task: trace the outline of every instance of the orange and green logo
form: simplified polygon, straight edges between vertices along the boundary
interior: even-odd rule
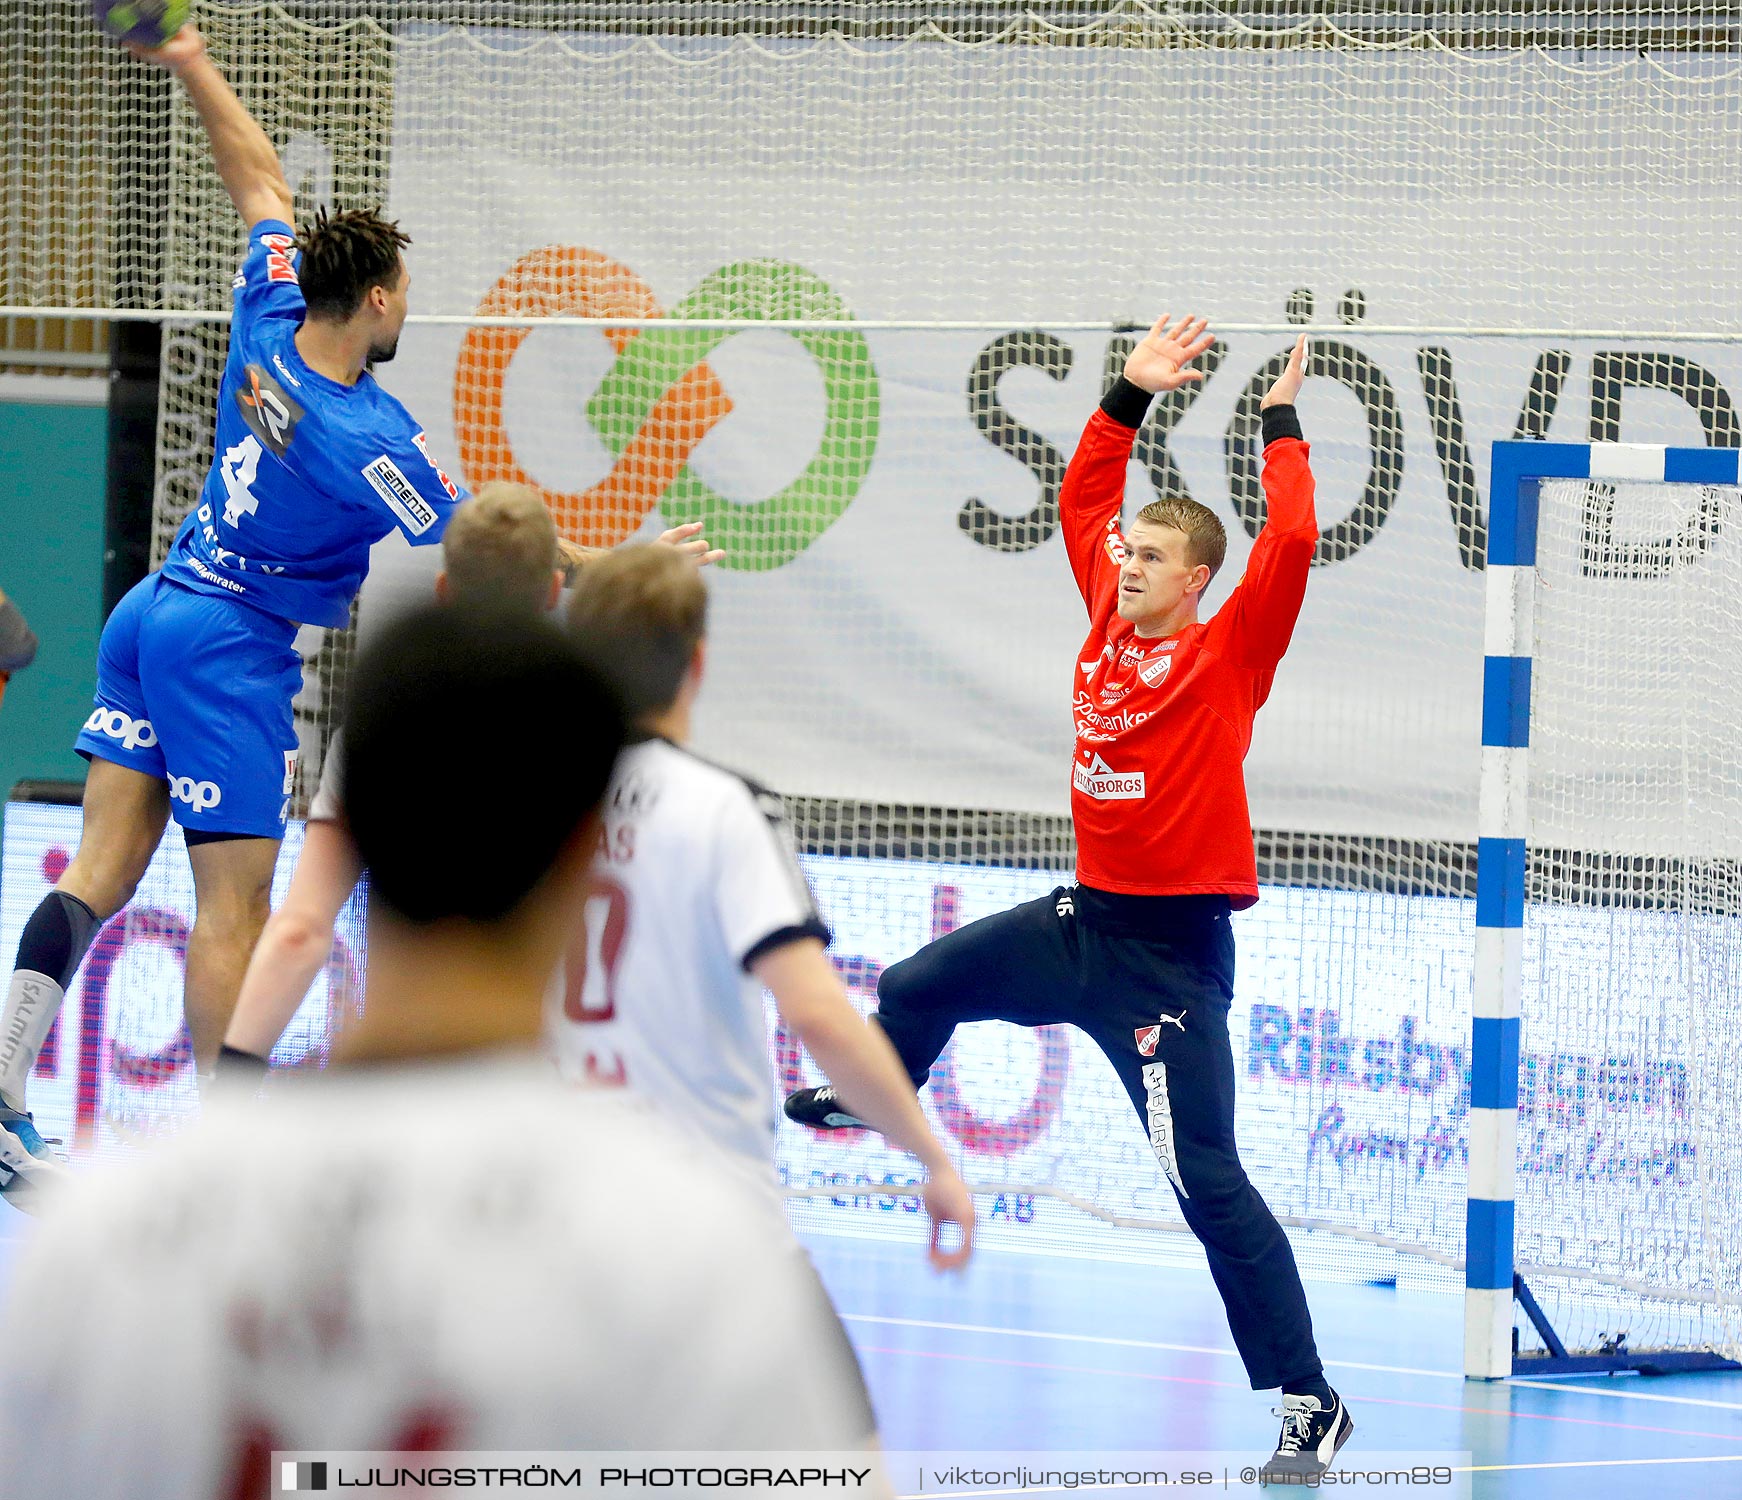
[[[791,335],[815,360],[826,395],[826,416],[818,448],[800,475],[775,494],[744,504],[718,493],[688,466],[691,452],[734,407],[707,359],[734,330],[719,328],[606,329],[605,336],[619,357],[587,403],[586,417],[615,459],[609,475],[586,491],[565,494],[537,483],[516,459],[504,420],[503,395],[508,369],[531,327],[472,328],[463,341],[455,373],[454,409],[460,459],[473,486],[496,478],[522,482],[541,490],[563,534],[584,545],[610,546],[633,533],[656,505],[670,525],[700,520],[710,541],[726,549],[725,567],[765,571],[785,565],[809,547],[852,503],[872,462],[879,432],[880,398],[877,378],[863,334],[850,330],[798,330]],[[827,283],[801,266],[773,259],[740,260],[712,272],[667,314],[636,272],[596,250],[548,245],[520,257],[478,304],[479,316],[562,316],[742,320],[846,320],[852,316]]]

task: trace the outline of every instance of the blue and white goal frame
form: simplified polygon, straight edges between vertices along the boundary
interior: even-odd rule
[[[1479,815],[1466,1248],[1465,1374],[1489,1380],[1529,1370],[1544,1373],[1737,1367],[1710,1354],[1675,1351],[1633,1356],[1625,1351],[1569,1354],[1542,1313],[1514,1266],[1514,1216],[1523,923],[1527,880],[1528,790],[1535,575],[1541,481],[1556,478],[1736,485],[1742,456],[1737,450],[1499,440],[1493,444],[1487,547],[1481,778]],[[1515,1296],[1543,1339],[1548,1353],[1516,1361],[1512,1336]]]

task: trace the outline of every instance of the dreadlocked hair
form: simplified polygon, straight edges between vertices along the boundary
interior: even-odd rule
[[[410,236],[372,209],[347,210],[330,216],[323,206],[297,237],[301,257],[298,276],[309,317],[345,321],[357,312],[371,287],[395,285],[401,270],[401,248],[411,243]]]

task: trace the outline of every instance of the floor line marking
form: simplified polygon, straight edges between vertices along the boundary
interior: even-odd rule
[[[940,1331],[1000,1335],[1009,1337],[1065,1341],[1096,1345],[1239,1358],[1233,1349],[1098,1335],[960,1323],[857,1313],[840,1313],[844,1321]],[[1728,1402],[1699,1398],[1599,1388],[1593,1386],[1524,1379],[1509,1379],[1492,1383],[1500,1387],[1519,1387],[1603,1398],[1636,1400],[1742,1412],[1742,1402]],[[1328,1359],[1323,1360],[1326,1367],[1385,1374],[1414,1376],[1465,1382],[1462,1372]]]
[[[1474,1465],[1467,1469],[1458,1468],[1453,1471],[1472,1473],[1581,1468],[1711,1463],[1742,1463],[1742,1455],[1708,1455],[1704,1456],[1669,1456],[1642,1458],[1570,1460],[1488,1465]]]
[[[1742,1430],[1732,1433],[1718,1433],[1544,1413],[1515,1411],[1386,1397],[1368,1393],[1347,1393],[1352,1403],[1357,1402],[1502,1418],[1511,1421],[1535,1421],[1599,1427],[1611,1431],[1628,1431],[1742,1443]],[[1212,1387],[1244,1391],[1248,1389],[1244,1384],[1198,1377],[1058,1365],[1050,1362],[1017,1360],[980,1355],[862,1345],[862,1352],[897,1355],[1068,1373]]]
[[[1592,1395],[1639,1401],[1685,1405],[1732,1411],[1742,1411],[1742,1403],[1628,1390],[1609,1390],[1593,1386],[1565,1384],[1555,1381],[1509,1378],[1504,1384],[1516,1387],[1557,1392],[1574,1391]]]
[[[1108,1346],[1208,1355],[1238,1359],[1237,1350],[1215,1346],[1203,1346],[1085,1334],[900,1318],[877,1315],[841,1313],[843,1320],[934,1330],[991,1334],[1038,1339],[1052,1339]],[[1414,1375],[1463,1379],[1446,1371],[1326,1360],[1324,1364],[1379,1373]]]

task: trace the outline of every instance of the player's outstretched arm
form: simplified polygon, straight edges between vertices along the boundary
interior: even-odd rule
[[[726,556],[725,550],[714,548],[702,535],[704,522],[690,522],[665,530],[657,540],[659,544],[674,547],[692,560],[699,566],[707,566],[716,563]]]
[[[712,565],[726,556],[725,550],[714,548],[701,534],[705,523],[693,522],[668,529],[656,539],[656,543],[673,547],[700,566]],[[592,560],[608,553],[611,548],[587,546],[559,537],[558,546],[561,572],[566,583],[572,583],[578,572]]]
[[[1165,313],[1131,351],[1122,372],[1088,420],[1064,477],[1059,498],[1060,523],[1073,575],[1092,619],[1110,614],[1117,603],[1116,584],[1121,547],[1120,516],[1132,446],[1154,396],[1203,379],[1203,373],[1187,367],[1214,343],[1205,318],[1187,314],[1171,327]]]
[[[1313,478],[1304,437],[1294,404],[1303,384],[1308,356],[1307,338],[1300,336],[1284,368],[1261,402],[1263,462],[1261,479],[1266,499],[1266,521],[1249,554],[1244,576],[1210,623],[1215,648],[1225,659],[1258,669],[1274,669],[1287,649],[1302,605],[1318,538]]]
[[[262,128],[248,113],[207,52],[204,39],[192,24],[184,26],[163,46],[151,49],[129,46],[134,55],[168,69],[180,79],[206,130],[219,175],[236,209],[250,230],[264,219],[290,223],[295,203],[276,153]]]
[[[270,916],[257,942],[224,1038],[225,1046],[260,1057],[268,1057],[297,1013],[312,983],[331,955],[337,918],[361,875],[361,865],[345,824],[318,817],[308,822],[303,848],[284,902]]]
[[[972,1198],[921,1110],[913,1087],[888,1040],[876,1028],[866,1025],[851,1005],[820,941],[803,937],[774,949],[756,960],[751,971],[773,993],[780,1016],[816,1060],[853,1113],[898,1147],[918,1157],[930,1178],[922,1194],[932,1225],[930,1260],[937,1269],[952,1269],[965,1265],[971,1253],[975,1215]],[[945,1224],[957,1225],[962,1240],[953,1248],[945,1248],[940,1235]]]

